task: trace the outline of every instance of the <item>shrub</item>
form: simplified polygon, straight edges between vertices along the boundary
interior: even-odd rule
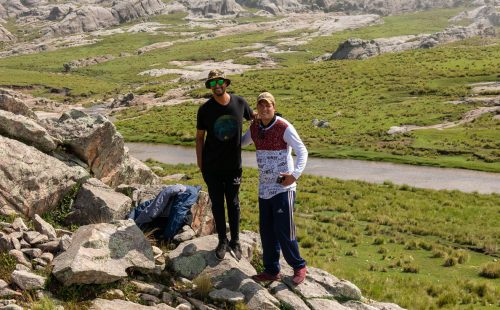
[[[458,259],[456,257],[450,256],[446,258],[443,264],[444,267],[450,267],[454,266],[458,263]]]
[[[374,239],[373,244],[376,245],[380,245],[385,244],[385,240],[382,238],[380,237],[378,237]]]
[[[202,299],[203,299],[207,298],[210,291],[212,290],[213,286],[211,280],[211,278],[206,274],[202,274],[193,279],[193,284],[196,285],[195,290],[194,290],[198,297]]]
[[[351,256],[356,257],[357,255],[357,251],[353,249],[354,250],[350,250],[345,253],[346,256]]]
[[[419,266],[415,264],[406,264],[405,266],[404,264],[402,271],[405,273],[418,273],[419,271]]]
[[[383,247],[380,247],[377,252],[377,253],[382,254],[387,254],[388,251],[387,248]]]
[[[500,261],[495,261],[497,262],[491,262],[481,266],[481,270],[479,274],[479,275],[483,277],[492,279],[496,279],[500,277]]]

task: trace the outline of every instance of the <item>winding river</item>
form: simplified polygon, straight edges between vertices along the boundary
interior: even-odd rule
[[[398,164],[382,162],[342,159],[326,159],[309,157],[305,173],[313,175],[322,176],[346,180],[360,180],[375,183],[382,183],[389,180],[395,184],[405,184],[420,188],[455,190],[467,192],[476,192],[485,194],[500,193],[500,173],[494,173],[460,169],[443,168]],[[145,160],[149,158],[162,162],[172,164],[184,163],[186,164],[197,163],[194,148],[173,145],[141,143],[126,143],[131,155],[141,160]],[[243,165],[247,167],[257,167],[254,152],[242,152]]]

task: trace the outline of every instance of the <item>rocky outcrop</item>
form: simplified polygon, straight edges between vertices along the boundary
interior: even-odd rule
[[[211,15],[231,15],[243,11],[243,8],[234,0],[181,0],[180,2],[187,7],[189,11],[195,15],[201,15],[207,17]]]
[[[94,223],[108,223],[114,220],[119,220],[124,219],[131,209],[131,199],[124,195],[115,191],[97,179],[91,178],[86,181],[79,190],[75,199],[72,210],[65,220],[69,224],[84,225]]]
[[[84,169],[76,167],[70,167],[57,159],[41,152],[34,148],[15,140],[0,136],[0,214],[9,214],[17,212],[30,216],[48,211],[57,206],[62,198],[78,183],[88,177],[88,173]]]
[[[94,31],[100,29],[120,24],[113,15],[112,11],[106,8],[94,6],[86,6],[79,9],[66,15],[64,19],[60,22],[50,26],[45,30],[45,34],[56,35],[65,35],[77,33]]]
[[[127,269],[132,267],[142,270],[153,270],[155,266],[153,251],[150,244],[140,229],[131,221],[124,220],[110,224],[106,223],[82,226],[74,233],[71,244],[68,250],[55,258],[53,262],[54,268],[52,272],[57,279],[66,285],[74,284],[111,283],[127,276]]]
[[[160,13],[165,7],[163,1],[159,0],[130,0],[126,1],[122,1],[116,2],[117,4],[113,6],[111,10],[113,15],[118,22],[121,23],[136,19],[145,16],[154,15]]]
[[[104,56],[100,56],[85,58],[83,59],[73,60],[69,62],[64,64],[63,66],[66,72],[68,72],[74,69],[90,66],[106,62],[114,59],[115,57],[112,55],[102,55]]]
[[[386,309],[366,302],[362,296],[361,291],[353,284],[348,281],[339,279],[325,271],[312,267],[308,267],[308,274],[304,283],[298,286],[293,285],[292,280],[293,270],[284,261],[280,261],[283,283],[275,282],[266,287],[256,283],[250,277],[257,272],[249,262],[255,253],[260,253],[259,235],[247,231],[240,234],[243,252],[242,260],[238,261],[228,254],[224,260],[217,260],[213,251],[217,244],[217,237],[212,235],[181,243],[176,249],[168,253],[173,271],[180,276],[189,279],[193,279],[202,274],[209,277],[215,289],[209,295],[214,299],[222,299],[228,302],[242,298],[248,309],[276,309],[284,304],[287,308],[300,309]]]
[[[495,37],[495,28],[491,26],[480,23],[475,23],[466,27],[454,27],[448,28],[443,31],[429,35],[407,36],[403,36],[388,38],[383,38],[371,40],[364,40],[356,38],[352,38],[339,45],[336,51],[331,55],[330,59],[364,59],[376,56],[381,54],[397,52],[414,49],[423,48],[430,48],[440,44],[444,44],[477,36],[490,37]]]
[[[124,146],[124,142],[122,137],[116,130],[115,126],[105,117],[101,115],[94,116],[90,116],[83,112],[76,110],[72,110],[63,114],[59,120],[47,120],[45,125],[51,135],[56,137],[75,154],[89,166],[94,176],[109,186],[115,187],[122,183],[129,184],[137,183],[142,184],[158,183],[158,177],[144,164],[138,160],[129,156],[127,151]]]
[[[61,21],[47,27],[43,32],[47,35],[63,35],[94,31],[113,26],[145,16],[154,15],[160,13],[165,6],[161,0],[129,0],[127,1],[120,1],[110,8],[99,6],[84,6],[74,10],[70,9]],[[48,19],[56,20],[64,14],[64,8],[53,8]]]

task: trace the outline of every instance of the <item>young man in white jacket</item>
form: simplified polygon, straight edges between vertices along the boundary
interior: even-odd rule
[[[279,260],[281,250],[286,261],[294,270],[293,283],[297,285],[303,282],[307,272],[305,260],[300,256],[293,217],[293,213],[296,188],[296,181],[300,176],[306,165],[308,154],[307,150],[292,124],[280,116],[275,115],[275,100],[272,94],[265,92],[257,97],[257,107],[259,120],[255,120],[243,137],[242,146],[254,143],[256,147],[256,154],[259,173],[259,219],[260,233],[263,249],[263,260],[265,271],[252,277],[256,282],[281,280]],[[294,165],[292,156],[292,148],[297,156],[297,161]]]

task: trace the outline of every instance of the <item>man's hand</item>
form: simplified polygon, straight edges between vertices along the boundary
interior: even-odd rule
[[[283,181],[280,184],[285,187],[290,185],[294,183],[296,180],[296,179],[293,175],[286,173],[280,173],[280,175],[284,177]]]

